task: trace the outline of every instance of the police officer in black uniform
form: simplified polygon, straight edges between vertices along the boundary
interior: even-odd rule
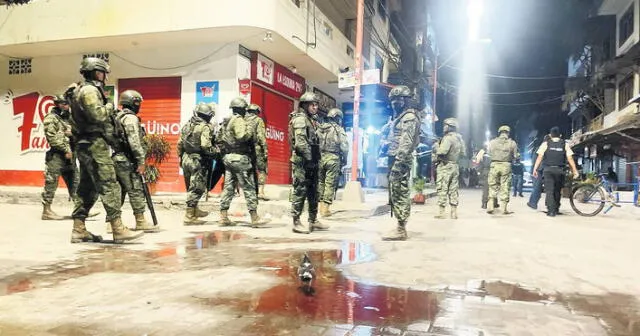
[[[537,152],[538,155],[533,169],[534,177],[538,178],[538,169],[543,160],[544,162],[544,168],[543,173],[545,190],[546,196],[547,216],[553,217],[557,215],[560,204],[561,196],[561,191],[564,181],[564,171],[567,161],[573,173],[574,178],[578,178],[579,174],[573,159],[574,154],[570,147],[565,140],[560,138],[560,130],[557,126],[550,129],[550,139],[542,144]]]

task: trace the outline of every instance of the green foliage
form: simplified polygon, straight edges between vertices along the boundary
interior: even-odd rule
[[[171,147],[169,143],[163,135],[151,134],[147,134],[144,140],[147,146],[146,161],[146,166],[145,179],[150,183],[155,183],[161,175],[161,173],[157,166],[166,160],[170,156]]]
[[[413,183],[413,187],[414,191],[418,193],[422,193],[425,187],[426,182],[424,178],[414,178]]]

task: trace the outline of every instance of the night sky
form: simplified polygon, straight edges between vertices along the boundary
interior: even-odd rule
[[[545,92],[510,94],[487,94],[493,126],[490,130],[493,137],[499,125],[506,124],[516,129],[515,135],[522,148],[528,141],[528,136],[534,129],[544,134],[551,126],[559,125],[568,136],[570,129],[570,122],[566,111],[562,111],[562,96],[564,92],[564,83],[567,72],[567,60],[578,37],[574,36],[582,22],[579,16],[584,14],[574,9],[582,0],[486,0],[480,37],[491,39],[491,43],[484,46],[488,87],[488,93],[506,93],[526,91],[541,91]],[[458,53],[439,73],[439,84],[459,86],[460,71],[452,67],[462,67],[463,58],[459,50],[467,39],[467,17],[466,0],[431,0],[431,11],[435,26],[441,61],[447,59],[453,54]],[[440,121],[454,113],[456,101],[456,90],[439,92],[437,113]],[[557,77],[546,79],[520,79],[499,77]],[[442,128],[438,122],[437,129]]]

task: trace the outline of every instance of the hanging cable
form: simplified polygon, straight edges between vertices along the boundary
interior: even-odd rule
[[[543,80],[560,79],[564,79],[568,77],[567,75],[561,76],[536,77],[523,77],[509,76],[490,74],[485,74],[483,75],[487,77],[498,78],[506,79],[523,80]],[[464,72],[465,70],[461,68],[449,65],[445,65],[445,67]]]

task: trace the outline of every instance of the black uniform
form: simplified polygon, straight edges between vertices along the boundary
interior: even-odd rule
[[[549,215],[553,215],[557,214],[560,205],[561,195],[561,190],[564,183],[564,170],[567,162],[565,146],[565,141],[561,138],[559,141],[547,140],[547,148],[544,154],[544,169],[543,173],[546,196],[546,205]]]

